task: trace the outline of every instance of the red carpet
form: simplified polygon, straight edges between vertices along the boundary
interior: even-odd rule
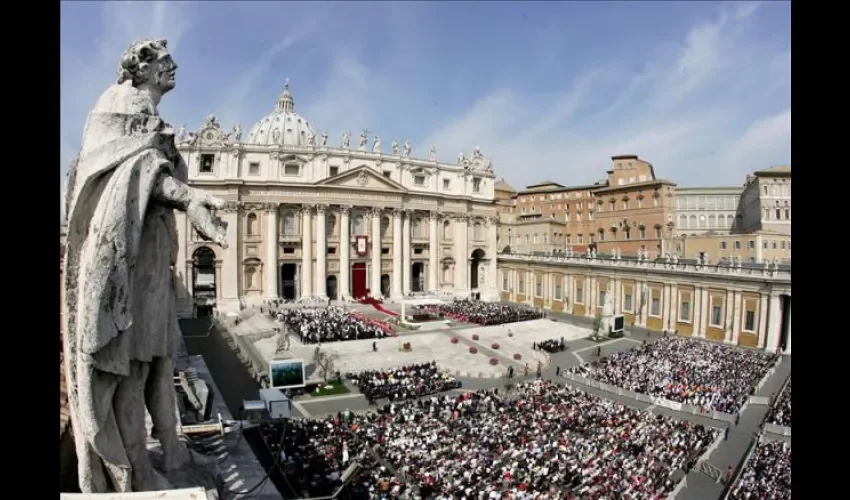
[[[368,297],[359,300],[358,302],[365,305],[370,305],[378,311],[388,315],[394,317],[398,316],[398,314],[383,307],[382,302],[372,297]]]

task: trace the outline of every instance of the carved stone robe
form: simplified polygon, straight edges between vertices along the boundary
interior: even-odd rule
[[[173,130],[157,116],[154,103],[128,83],[109,87],[87,119],[81,152],[71,167],[68,190],[68,239],[67,243],[64,310],[69,404],[81,475],[81,489],[100,493],[110,484],[98,459],[112,471],[131,471],[115,421],[116,415],[111,393],[104,394],[100,375],[105,373],[120,377],[130,376],[130,361],[150,362],[154,357],[174,357],[180,337],[177,321],[172,266],[176,259],[178,243],[173,210],[153,202],[152,196],[159,175],[172,175],[183,182],[187,181],[187,169],[175,147]]]

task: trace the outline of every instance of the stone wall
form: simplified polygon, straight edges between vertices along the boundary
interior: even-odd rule
[[[60,351],[60,440],[69,428],[70,419],[68,405],[68,400],[66,383],[65,370],[64,356]]]

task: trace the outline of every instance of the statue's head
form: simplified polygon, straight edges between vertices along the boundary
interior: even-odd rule
[[[167,40],[144,39],[135,41],[123,54],[118,70],[118,78],[117,83],[121,84],[127,81],[131,81],[133,86],[137,88],[149,87],[162,95],[175,87],[175,72],[177,67],[167,49]]]

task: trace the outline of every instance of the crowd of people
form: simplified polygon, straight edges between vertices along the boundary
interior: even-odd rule
[[[467,300],[456,300],[450,303],[427,307],[429,311],[462,322],[488,326],[539,319],[543,317],[542,313],[528,307],[519,307],[498,303]]]
[[[761,441],[746,465],[744,471],[730,490],[729,498],[733,500],[791,500],[791,443],[778,441]]]
[[[614,353],[604,358],[570,368],[567,372],[595,380],[627,390],[697,407],[706,411],[713,410],[728,413],[737,413],[751,394],[753,389],[776,361],[777,355],[760,351],[740,349],[724,345],[678,337],[663,337],[655,341],[646,343],[626,351]]]
[[[718,435],[715,429],[630,408],[551,381],[537,380],[517,384],[514,393],[506,396],[495,390],[388,403],[375,412],[357,414],[347,413],[316,420],[293,420],[275,425],[289,428],[288,432],[270,425],[264,432],[271,449],[295,467],[286,467],[290,484],[303,496],[327,495],[348,465],[355,458],[363,467],[350,484],[351,491],[368,492],[366,498],[430,498],[442,500],[502,498],[525,499],[591,499],[658,500],[666,498],[675,487],[673,472],[692,465]]]
[[[448,373],[438,368],[435,361],[430,363],[414,364],[402,367],[385,370],[372,370],[348,374],[347,378],[353,382],[371,403],[381,399],[387,399],[392,402],[427,396],[462,387],[462,383]]]
[[[392,329],[384,322],[376,321],[356,313],[351,313],[340,307],[284,309],[278,313],[277,320],[285,326],[289,333],[298,335],[302,343],[322,343],[338,341],[370,339],[379,339],[392,335]]]
[[[785,388],[776,402],[770,409],[766,418],[766,422],[776,425],[786,427],[791,427],[791,401],[792,397],[791,392],[791,380],[789,379]]]
[[[567,348],[566,343],[563,337],[559,339],[549,339],[539,342],[533,343],[532,348],[536,350],[541,350],[546,352],[552,354],[564,351]]]

